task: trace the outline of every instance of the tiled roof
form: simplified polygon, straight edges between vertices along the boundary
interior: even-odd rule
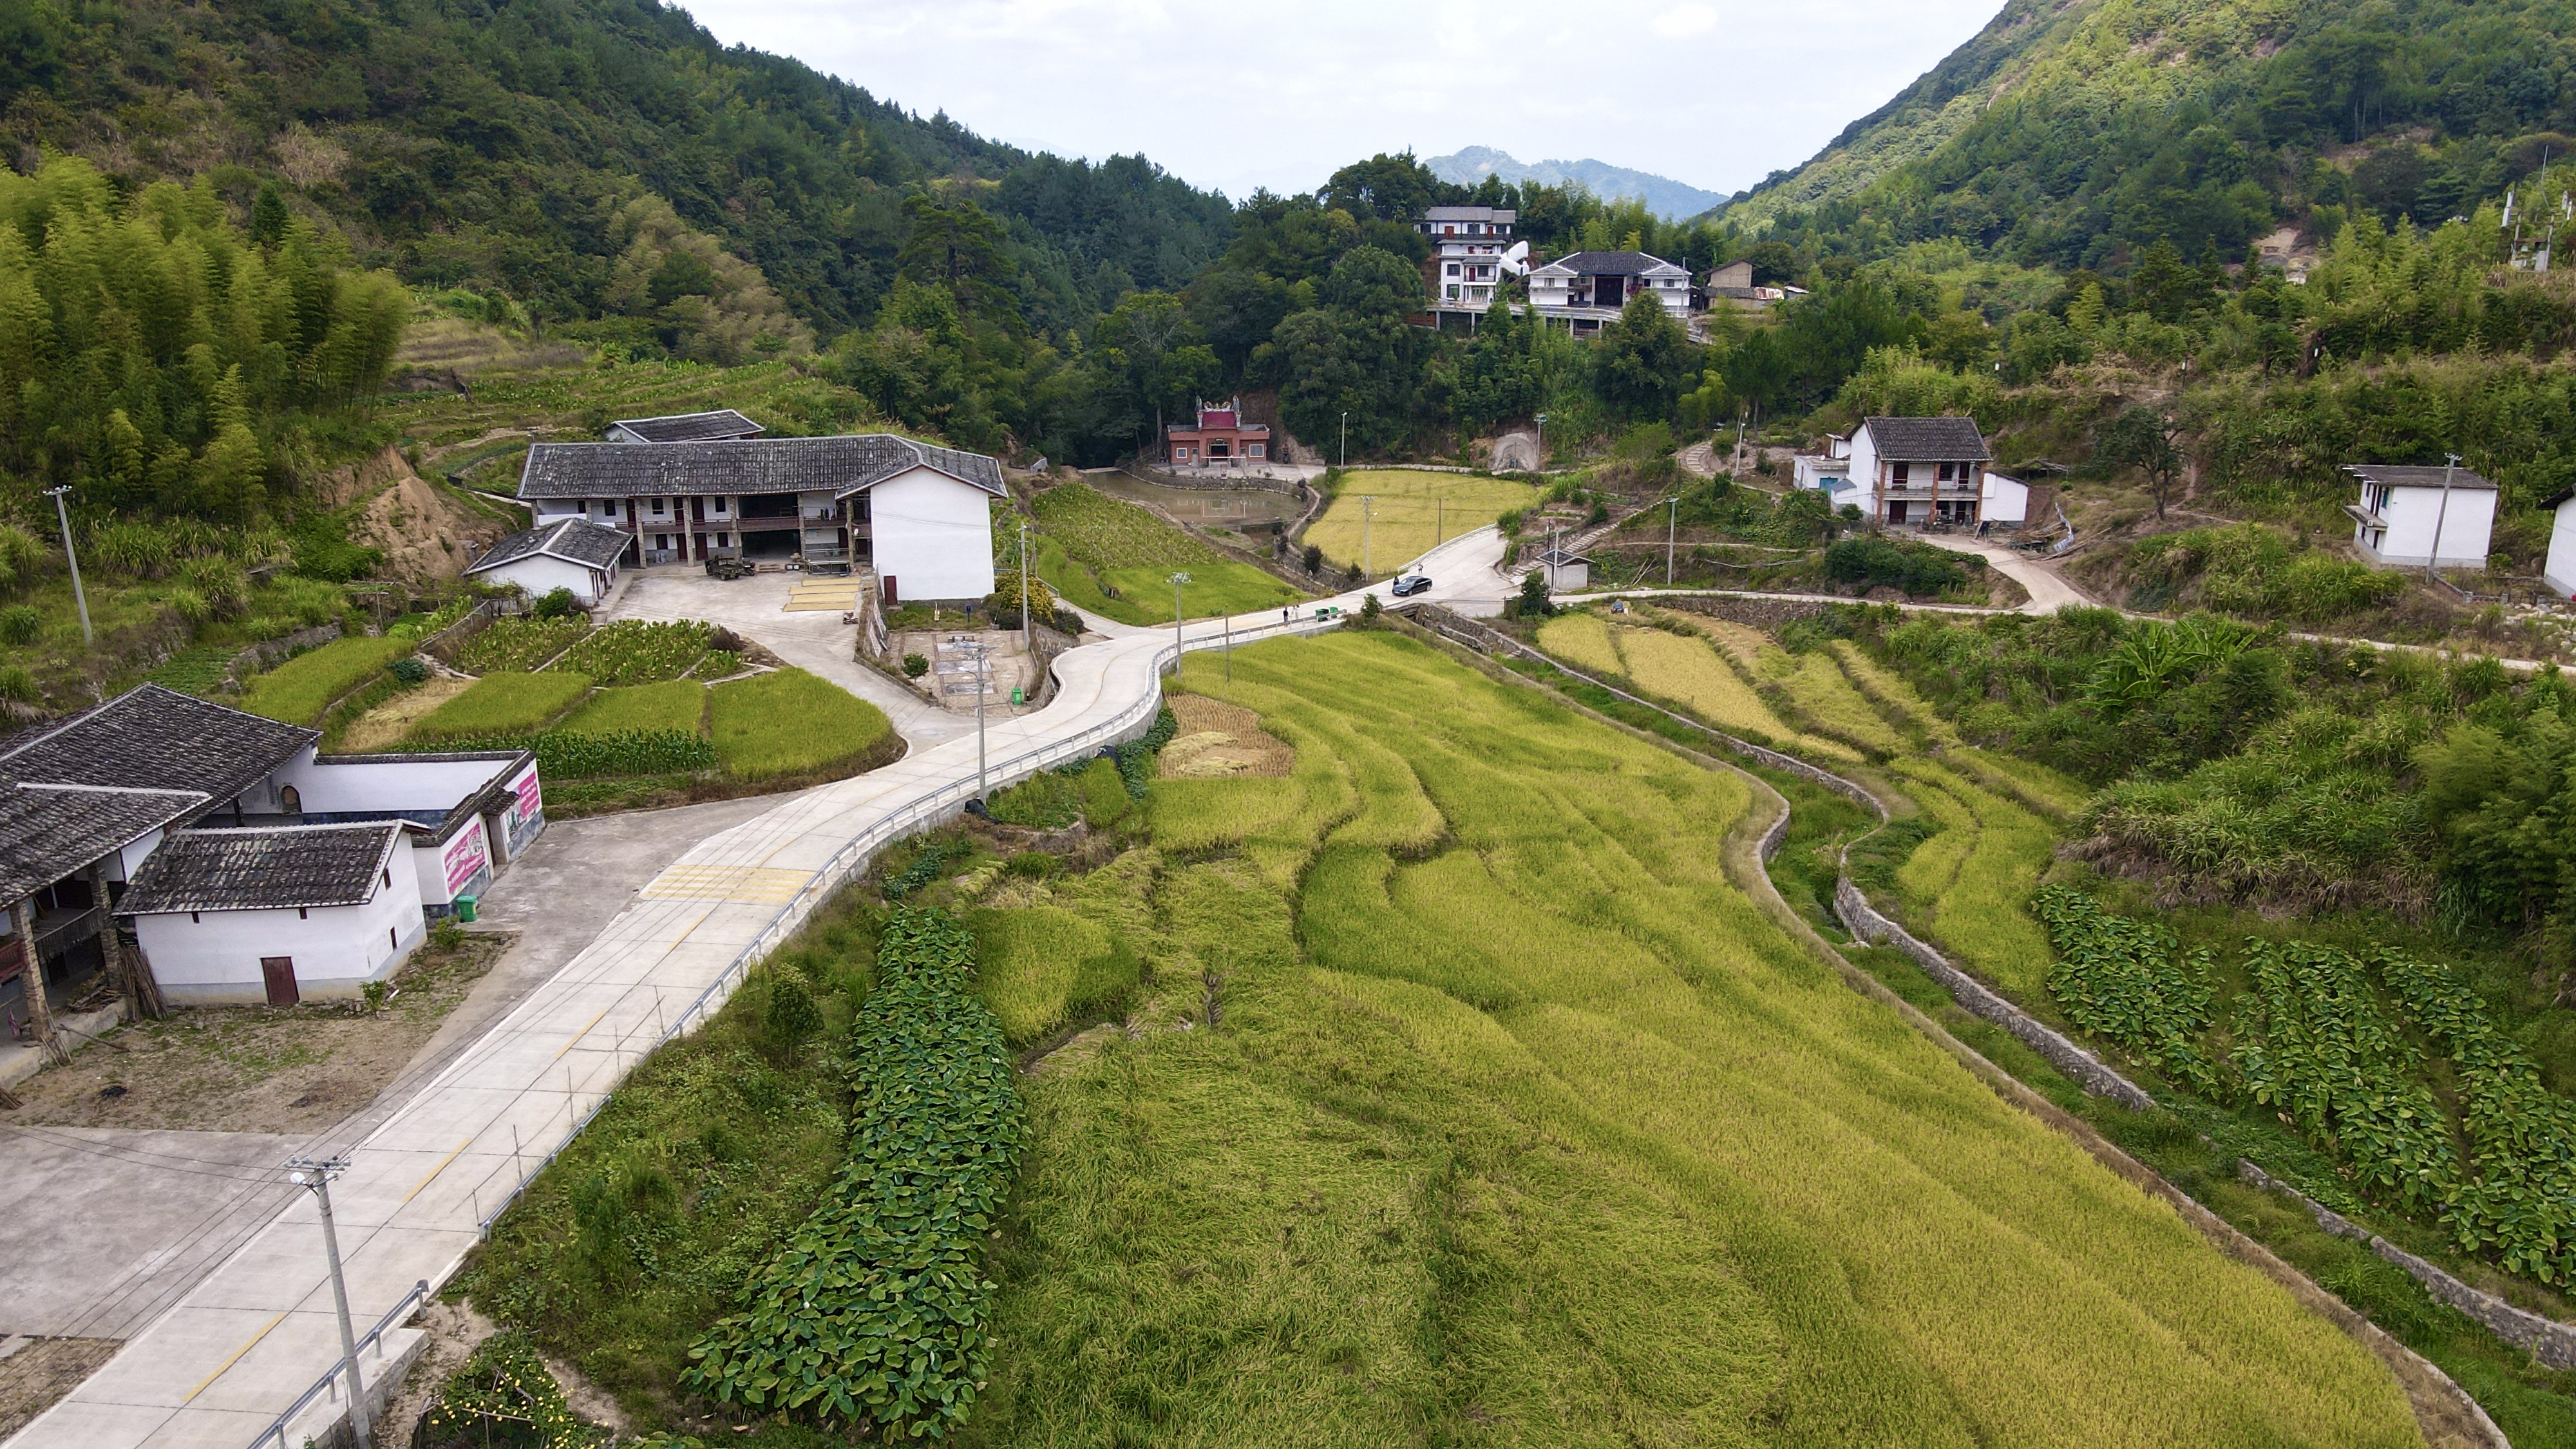
[[[1636,275],[1664,269],[1683,270],[1674,264],[1641,252],[1621,250],[1617,251],[1580,251],[1558,258],[1542,270],[1558,268],[1580,275]]]
[[[179,831],[168,836],[139,869],[115,909],[119,915],[353,905],[366,902],[380,888],[388,859],[402,836],[401,822],[372,822],[360,824]]]
[[[2346,466],[2343,470],[2367,481],[2395,487],[2440,488],[2444,485],[2444,474],[2449,473],[2449,486],[2456,490],[2496,491],[2497,484],[2465,468],[2446,469],[2439,466],[2360,464]]]
[[[535,445],[528,455],[517,494],[523,500],[666,495],[730,495],[817,492],[846,496],[920,465],[930,467],[1000,497],[1008,492],[998,462],[991,457],[925,444],[887,433],[813,438],[754,439],[674,444],[575,443]]]
[[[746,438],[761,434],[765,429],[735,409],[709,411],[636,419],[616,420],[611,426],[623,429],[645,442],[662,444]]]
[[[466,570],[470,575],[541,554],[600,569],[621,557],[632,537],[627,533],[579,518],[567,518],[509,535],[498,542]]]
[[[206,795],[198,791],[118,789],[35,785],[13,782],[0,789],[0,908],[77,871],[150,831],[196,813],[210,803]]]
[[[1863,423],[1872,439],[1877,457],[1882,461],[1986,461],[1992,456],[1973,418],[1964,417],[1899,418],[1873,417]]]
[[[21,736],[0,753],[0,776],[26,782],[201,791],[218,803],[240,793],[319,740],[319,731],[273,721],[149,684]]]
[[[1457,206],[1431,206],[1426,209],[1424,217],[1427,222],[1460,222],[1491,221],[1507,224],[1516,220],[1516,210],[1483,206],[1461,205]]]

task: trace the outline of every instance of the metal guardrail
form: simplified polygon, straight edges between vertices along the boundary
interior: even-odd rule
[[[344,1373],[344,1362],[320,1378],[264,1431],[250,1442],[246,1449],[260,1449],[273,1444],[278,1449],[295,1449],[286,1441],[287,1430],[292,1421],[317,1399],[327,1394],[336,1396]],[[432,1290],[427,1280],[419,1280],[409,1292],[356,1342],[356,1352],[362,1355],[372,1346],[376,1350],[379,1367],[383,1363],[382,1336],[426,1300]]]
[[[974,778],[952,781],[892,813],[844,845],[807,884],[644,1049],[638,1059],[683,1034],[711,1008],[721,1004],[748,969],[783,944],[813,910],[863,868],[879,849],[961,814],[967,801],[977,797]],[[1157,687],[1107,721],[987,765],[982,773],[987,790],[1003,787],[1117,741],[1151,721],[1162,704],[1161,674],[1184,650],[1200,650],[1284,634],[1319,633],[1338,627],[1348,616],[1338,613],[1329,618],[1300,617],[1237,629],[1218,628],[1183,637],[1158,648],[1151,656]],[[485,1235],[539,1174],[586,1129],[613,1096],[613,1089],[603,1092],[566,1134],[513,1183],[495,1207],[478,1219],[477,1232]],[[283,1438],[287,1424],[318,1397],[333,1392],[343,1370],[336,1364],[244,1449],[292,1449]],[[425,1279],[359,1341],[362,1350],[416,1307],[431,1291]]]

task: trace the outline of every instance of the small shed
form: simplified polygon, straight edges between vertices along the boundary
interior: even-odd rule
[[[2028,522],[2030,487],[2019,480],[1987,469],[1983,474],[1980,511],[1981,521],[2018,526]]]
[[[516,585],[532,597],[542,597],[558,588],[568,589],[576,602],[587,608],[604,601],[617,582],[620,566],[635,538],[626,532],[575,518],[564,518],[510,535],[497,543],[464,572],[487,583]]]
[[[1590,558],[1552,546],[1537,556],[1536,565],[1545,574],[1550,593],[1579,592],[1588,589]]]
[[[2485,568],[2490,556],[2491,532],[2499,498],[2498,485],[2463,467],[2365,464],[2346,466],[2344,470],[2360,481],[2360,497],[2344,509],[2355,521],[2354,548],[2364,560],[2377,566]]]
[[[348,998],[390,977],[426,933],[418,875],[397,853],[404,848],[405,825],[397,820],[346,824],[171,831],[138,871],[115,912],[134,919],[137,937],[166,998],[175,1004],[293,1004],[306,997]]]

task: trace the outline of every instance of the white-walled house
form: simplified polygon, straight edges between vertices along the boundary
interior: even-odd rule
[[[292,1005],[305,997],[350,998],[390,976],[427,931],[417,878],[402,856],[405,827],[398,822],[180,830],[169,835],[144,863],[119,906],[130,917],[166,1000],[183,1005],[247,1004]]]
[[[514,585],[533,598],[541,598],[560,587],[585,609],[607,600],[619,580],[621,562],[629,550],[629,535],[578,517],[564,517],[502,538],[465,570],[465,576],[482,583]]]
[[[1886,525],[1919,525],[1936,519],[1953,524],[1974,524],[1986,516],[1989,449],[1973,419],[1964,417],[1882,418],[1867,418],[1848,438],[1829,437],[1822,452],[1795,457],[1795,486],[1826,491],[1836,509],[1855,504],[1868,521]],[[1998,500],[2027,511],[2027,490],[2014,483],[2019,495],[1999,489]]]
[[[2021,481],[1987,469],[1983,473],[1979,522],[2018,525],[2028,522],[2030,487]]]
[[[810,438],[760,438],[680,443],[572,443],[535,445],[527,457],[518,492],[540,526],[564,518],[586,518],[629,535],[627,561],[650,565],[695,562],[718,556],[800,561],[809,569],[859,567],[873,571],[891,600],[978,601],[993,590],[990,502],[1009,493],[996,459],[883,434]]]
[[[1653,295],[1676,321],[1690,315],[1690,272],[1685,268],[1638,251],[1581,251],[1567,255],[1529,272],[1529,303],[1535,316],[1565,321],[1576,332],[1594,331],[1617,317],[1630,298],[1642,293]]]
[[[266,1000],[260,956],[291,956],[318,939],[309,923],[329,910],[331,959],[307,949],[286,985],[352,990],[395,969],[430,918],[447,913],[459,895],[478,895],[543,829],[541,789],[533,757],[525,751],[373,756],[318,756],[318,731],[262,718],[150,684],[24,733],[0,750],[0,1014],[22,1023],[43,1018],[103,973],[143,1010],[158,1012],[156,1001]],[[231,900],[227,905],[176,906],[177,895],[137,894],[175,841],[192,853],[169,858],[158,879],[176,882],[188,860],[214,855],[239,866],[248,836],[318,827],[358,829],[382,845],[379,884],[366,899]],[[354,883],[350,837],[296,838],[271,846],[277,883],[325,855]],[[221,912],[219,929],[145,928],[141,916],[178,916]],[[246,956],[237,945],[262,939],[272,948]],[[115,922],[135,919],[131,942]]]
[[[1526,246],[1512,240],[1516,211],[1478,205],[1429,206],[1415,229],[1432,240],[1432,255],[1425,264],[1430,299],[1435,310],[1481,312],[1489,308],[1501,282],[1518,271],[1527,253]]]
[[[2365,464],[2344,467],[2360,482],[2360,497],[2344,509],[2355,521],[2354,548],[2366,562],[2382,567],[2454,567],[2483,569],[2489,560],[2492,529],[2499,495],[2496,484],[2462,467]]]
[[[2546,587],[2559,598],[2576,601],[2576,488],[2567,488],[2543,501],[2541,506],[2553,513],[2554,521],[2543,576]]]

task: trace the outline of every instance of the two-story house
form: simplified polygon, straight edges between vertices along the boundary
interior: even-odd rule
[[[1532,270],[1529,279],[1529,300],[1534,315],[1564,322],[1576,333],[1595,331],[1618,316],[1630,299],[1642,293],[1654,296],[1675,320],[1687,320],[1691,310],[1691,276],[1686,268],[1638,251],[1579,251]]]
[[[1823,451],[1795,458],[1795,486],[1826,491],[1836,508],[1855,504],[1867,520],[1884,525],[1917,526],[1937,519],[1952,524],[1973,524],[1983,520],[1989,486],[1991,453],[1973,419],[1964,417],[1868,418],[1848,438],[1830,437]]]
[[[1526,245],[1513,241],[1515,210],[1482,206],[1436,206],[1427,208],[1416,229],[1432,240],[1432,254],[1425,264],[1426,288],[1435,310],[1482,311],[1491,305],[1501,281],[1516,273],[1527,254]]]
[[[1271,427],[1246,420],[1238,397],[1216,405],[1201,400],[1195,406],[1193,423],[1166,425],[1166,462],[1177,467],[1200,467],[1266,463],[1270,458]]]

